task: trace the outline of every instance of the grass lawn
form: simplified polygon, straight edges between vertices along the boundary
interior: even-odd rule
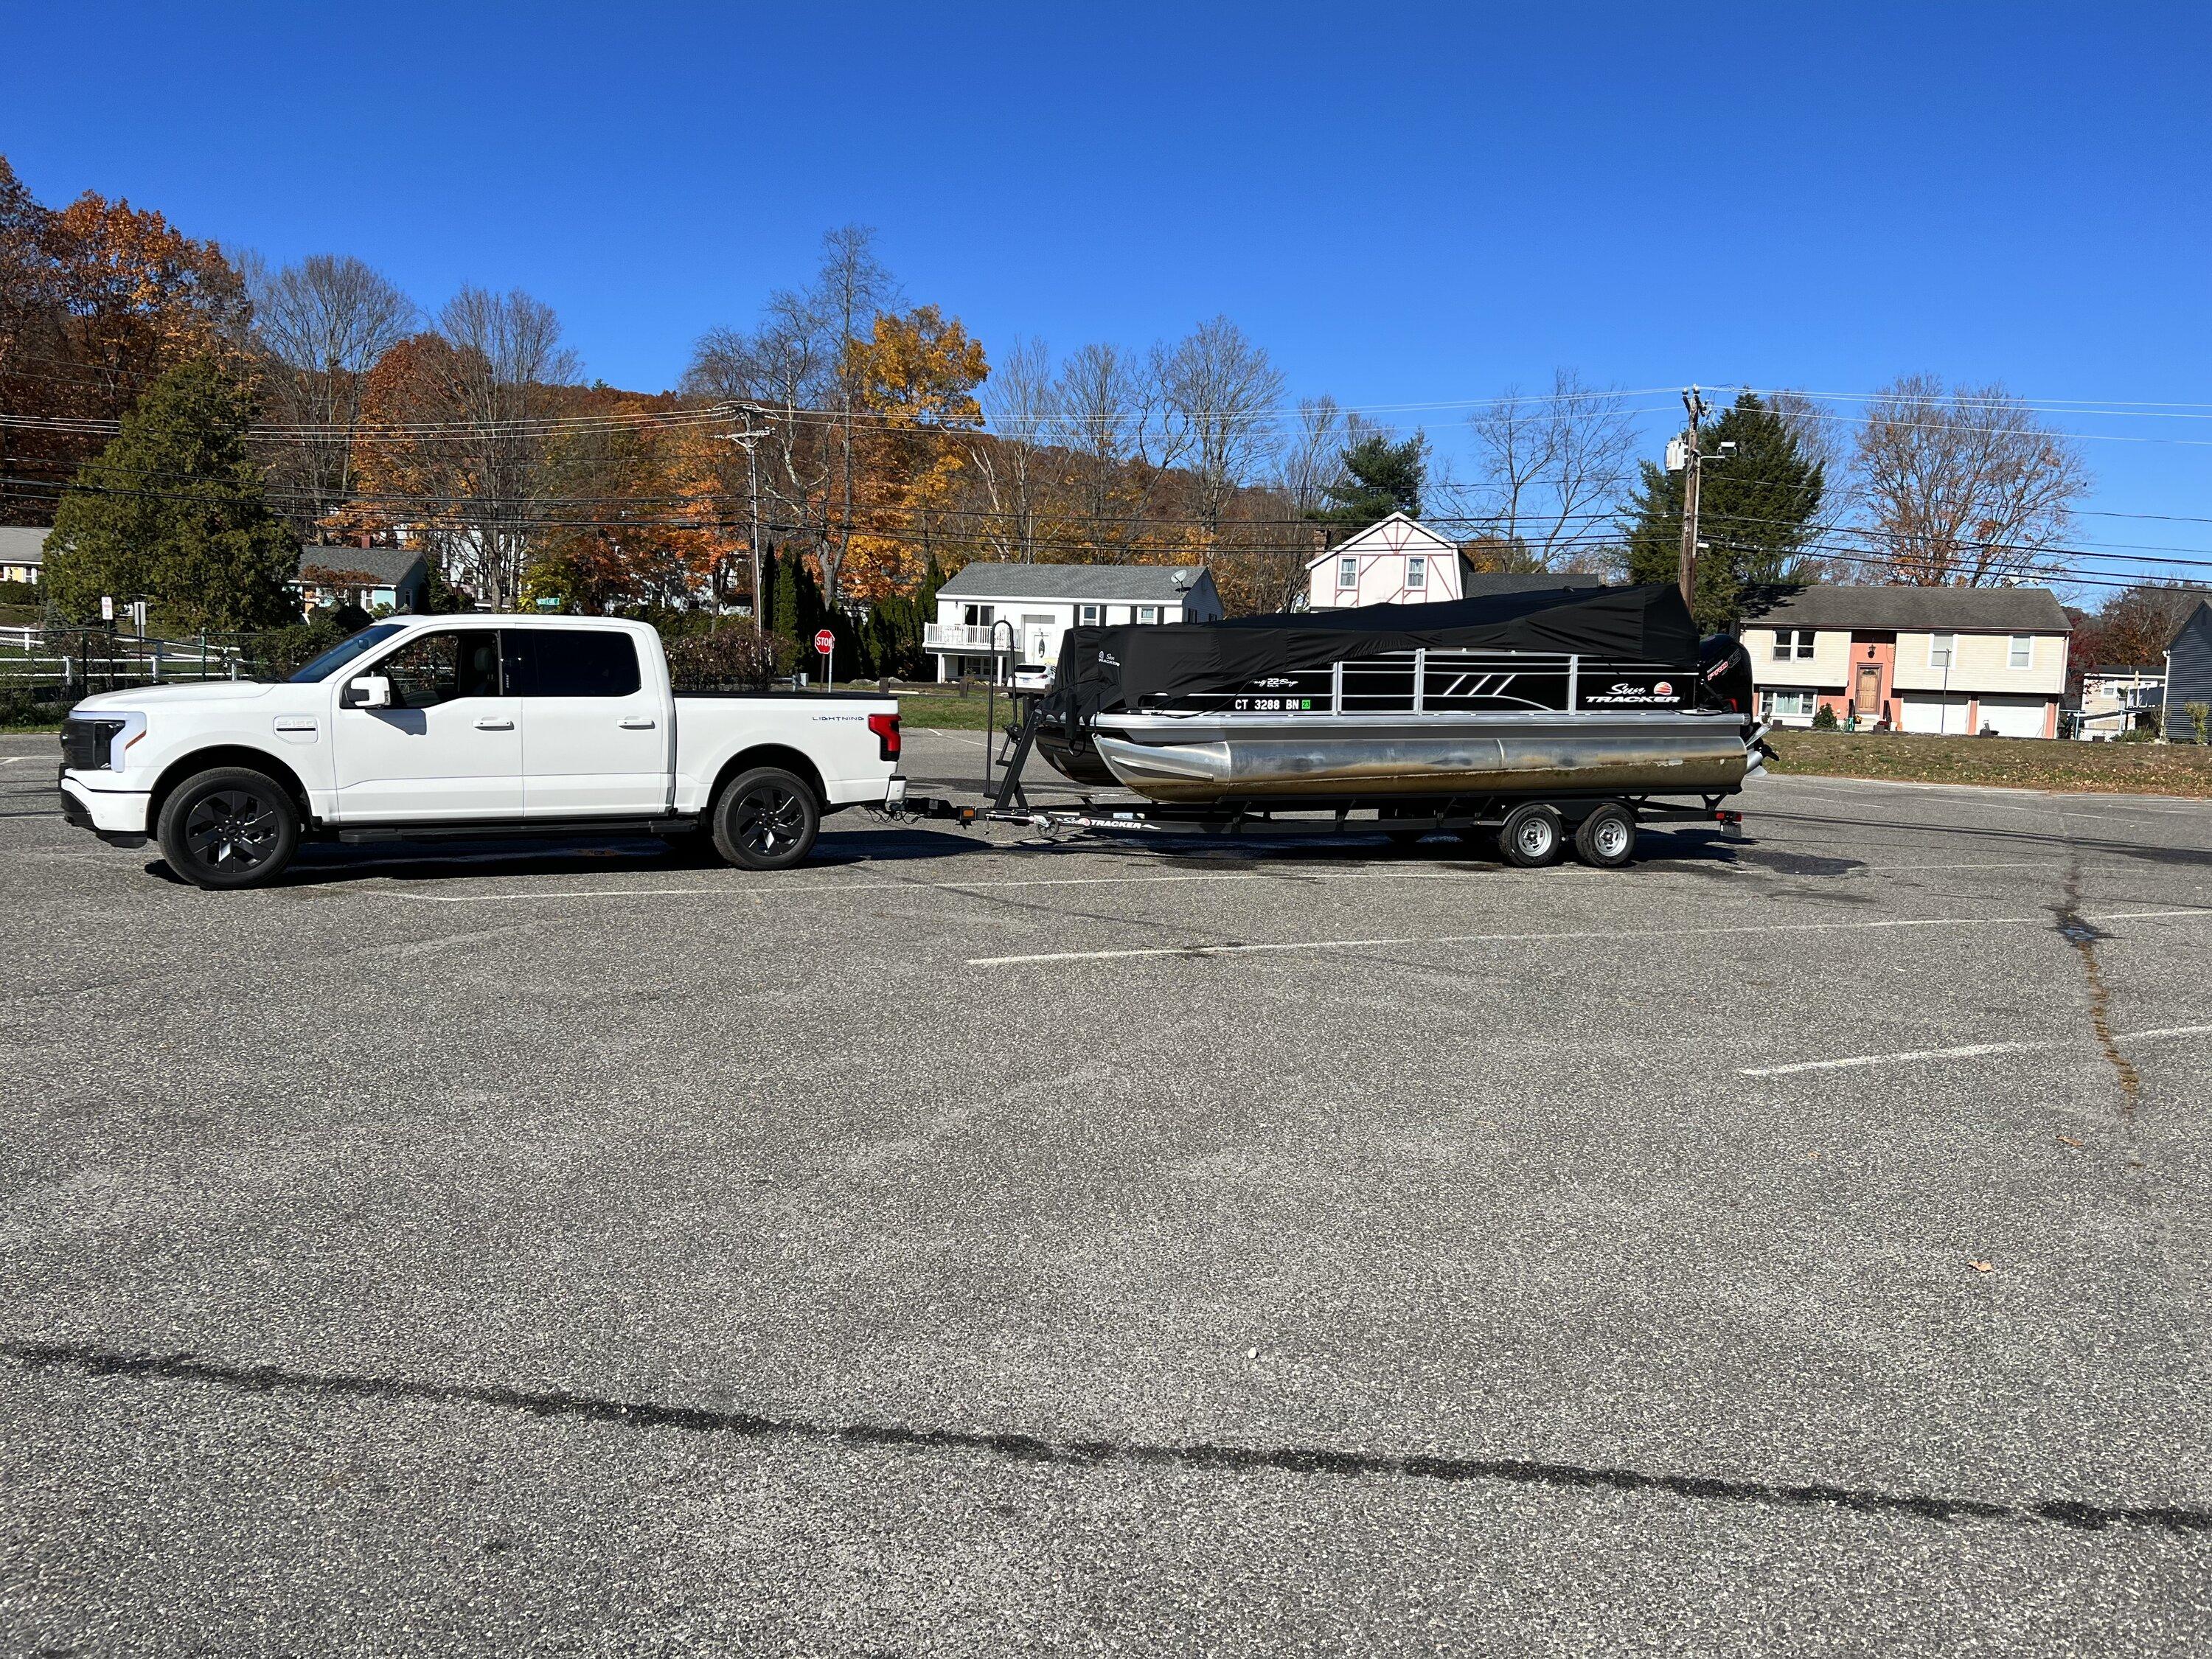
[[[951,689],[898,689],[902,725],[907,727],[981,731],[986,727],[987,694],[979,688],[963,697]],[[1017,711],[1014,700],[1001,690],[995,699],[995,718],[1001,727],[1011,722]]]
[[[1765,739],[1778,757],[1766,769],[1776,775],[1820,775],[1936,783],[1988,785],[2053,791],[2156,794],[2212,799],[2212,748],[2199,746],[1777,730]]]

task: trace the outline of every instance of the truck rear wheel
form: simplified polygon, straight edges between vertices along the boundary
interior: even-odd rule
[[[776,870],[792,866],[808,856],[819,829],[820,808],[811,787],[792,773],[778,768],[763,767],[751,769],[737,777],[717,801],[713,815],[712,831],[715,849],[730,864],[755,870]]]
[[[1505,862],[1521,867],[1540,867],[1555,863],[1561,856],[1565,839],[1562,821],[1555,809],[1540,803],[1527,803],[1515,808],[1506,817],[1498,832],[1499,848]]]
[[[1635,818],[1631,810],[1617,803],[1607,803],[1591,811],[1577,827],[1573,839],[1577,854],[1583,862],[1596,867],[1611,868],[1626,865],[1634,853],[1637,834]]]
[[[286,787],[267,775],[247,768],[216,768],[189,777],[169,793],[160,811],[155,834],[167,863],[179,877],[202,889],[224,890],[266,884],[283,872],[297,850],[301,826],[300,813]]]

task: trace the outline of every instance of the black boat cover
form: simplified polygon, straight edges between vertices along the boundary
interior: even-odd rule
[[[1573,654],[1610,661],[1650,663],[1688,674],[1699,662],[1699,635],[1675,586],[1654,586],[1563,587],[1411,605],[1383,605],[1243,617],[1206,623],[1072,629],[1064,635],[1059,667],[1042,712],[1072,727],[1085,726],[1096,714],[1139,710],[1149,701],[1240,690],[1262,677],[1326,667],[1334,663],[1413,650],[1507,650]]]

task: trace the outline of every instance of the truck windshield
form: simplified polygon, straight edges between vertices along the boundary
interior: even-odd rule
[[[393,623],[373,624],[310,661],[289,677],[289,683],[313,683],[324,680],[385,640],[401,630],[403,624]]]

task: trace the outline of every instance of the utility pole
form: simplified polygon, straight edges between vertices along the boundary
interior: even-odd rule
[[[726,440],[742,447],[747,455],[751,525],[750,544],[751,585],[750,605],[757,633],[764,633],[764,609],[762,592],[763,568],[757,454],[757,441],[769,434],[769,429],[753,426],[751,410],[748,409],[745,429],[742,432],[723,434]]]
[[[1685,472],[1683,525],[1679,567],[1679,583],[1685,605],[1694,609],[1695,573],[1701,465],[1700,425],[1705,408],[1698,388],[1694,386],[1684,392],[1683,400],[1690,419],[1684,439],[1683,465]]]

